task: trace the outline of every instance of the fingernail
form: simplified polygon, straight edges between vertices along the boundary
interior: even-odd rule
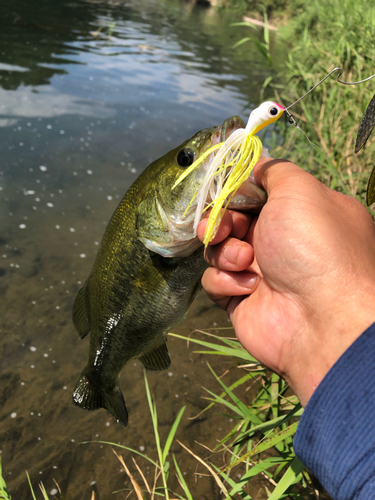
[[[253,290],[257,280],[257,276],[255,276],[251,278],[247,280],[247,282],[243,285],[248,289]]]
[[[224,249],[224,253],[223,254],[226,260],[231,263],[236,264],[239,251],[240,251],[240,247],[237,245],[230,245]]]

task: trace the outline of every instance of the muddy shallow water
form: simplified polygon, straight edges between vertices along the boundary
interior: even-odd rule
[[[0,21],[0,273],[1,326],[0,443],[4,477],[14,499],[31,499],[24,470],[28,470],[34,485],[41,479],[52,498],[56,498],[55,478],[68,499],[90,499],[93,490],[97,499],[125,498],[124,493],[111,494],[129,484],[109,445],[79,443],[100,440],[120,443],[156,457],[141,363],[132,363],[122,372],[121,385],[129,412],[129,427],[119,426],[105,410],[89,413],[73,406],[70,397],[88,355],[88,339],[80,340],[70,320],[74,296],[90,272],[103,232],[114,209],[136,176],[151,162],[202,128],[216,125],[232,114],[248,115],[252,96],[268,74],[255,51],[240,56],[229,47],[244,35],[229,26],[237,18],[178,3],[147,0],[123,2],[68,1],[40,2],[13,1]],[[188,420],[206,406],[202,385],[219,393],[220,389],[206,366],[207,356],[196,354],[182,341],[170,337],[168,344],[172,365],[169,371],[149,374],[150,387],[157,404],[161,434],[164,438],[182,406],[187,406],[177,437],[201,456],[209,454],[195,442],[212,447],[233,424],[213,410],[194,420]],[[229,326],[228,317],[201,294],[175,332],[188,336],[193,330]],[[175,444],[172,448],[196,498],[218,498],[217,490],[212,480],[193,475],[198,463]],[[209,359],[219,374],[223,373],[232,363]],[[238,377],[234,368],[227,376],[228,382]],[[123,451],[127,463],[131,463],[130,454]]]

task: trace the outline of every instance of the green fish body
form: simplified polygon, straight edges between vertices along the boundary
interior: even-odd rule
[[[147,167],[129,189],[114,213],[105,232],[98,254],[89,277],[76,296],[73,309],[73,322],[82,339],[90,332],[90,344],[88,364],[84,369],[73,393],[73,402],[84,409],[93,410],[104,407],[123,425],[127,425],[128,415],[119,384],[119,375],[124,366],[132,359],[139,359],[147,370],[165,370],[171,363],[166,344],[167,332],[183,318],[200,288],[201,277],[207,266],[204,259],[202,246],[193,231],[195,208],[194,203],[185,214],[187,206],[199,187],[204,171],[204,163],[173,190],[171,188],[184,170],[195,159],[213,145],[219,142],[234,130],[245,125],[239,117],[228,118],[221,126],[200,131],[181,145]],[[249,192],[238,196],[239,203],[244,205],[244,199],[250,200],[250,206],[261,206],[265,200],[264,193],[252,183]]]

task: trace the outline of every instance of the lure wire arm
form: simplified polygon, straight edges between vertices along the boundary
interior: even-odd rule
[[[337,82],[338,82],[345,85],[355,85],[366,82],[367,81],[375,77],[375,74],[365,79],[355,82],[347,82],[340,80],[340,78],[343,73],[343,69],[339,67],[337,67],[333,69],[320,81],[306,93],[292,104],[285,108],[286,115],[288,116],[290,123],[294,123],[296,126],[296,124],[293,118],[288,111],[290,108],[299,102],[305,97],[312,92],[322,83],[330,76],[336,71],[340,71],[340,72],[337,78]]]

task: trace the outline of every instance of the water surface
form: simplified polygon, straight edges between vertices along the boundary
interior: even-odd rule
[[[27,469],[35,485],[40,479],[55,499],[55,478],[68,498],[90,499],[92,489],[99,499],[124,498],[124,493],[111,494],[129,484],[109,446],[94,443],[81,446],[82,441],[104,440],[118,442],[155,456],[150,419],[146,401],[141,363],[135,363],[125,369],[120,383],[130,412],[128,428],[120,427],[105,410],[88,413],[71,405],[71,394],[88,355],[88,339],[80,341],[70,319],[74,296],[90,272],[103,232],[118,203],[138,174],[151,162],[201,129],[219,124],[230,115],[240,114],[245,118],[259,98],[259,88],[269,71],[254,48],[235,52],[230,47],[245,34],[229,26],[236,17],[171,1],[66,1],[16,0],[9,3],[0,19],[0,269],[1,327],[0,444],[5,478],[13,498],[20,500],[31,498],[24,476]],[[172,338],[168,344],[172,362],[171,371],[149,374],[150,385],[158,406],[160,429],[164,438],[182,405],[188,405],[177,437],[201,456],[208,454],[196,441],[212,447],[233,423],[212,411],[195,420],[187,420],[205,407],[203,386],[220,391],[206,365],[207,356],[193,353],[192,347]],[[175,332],[186,335],[195,330],[229,325],[226,315],[201,294]],[[176,444],[173,449],[197,499],[214,498],[218,496],[214,482],[194,475],[197,464]],[[210,360],[221,375],[231,365],[230,361]],[[232,368],[226,380],[234,380],[238,374]],[[128,464],[131,457],[123,452]]]

